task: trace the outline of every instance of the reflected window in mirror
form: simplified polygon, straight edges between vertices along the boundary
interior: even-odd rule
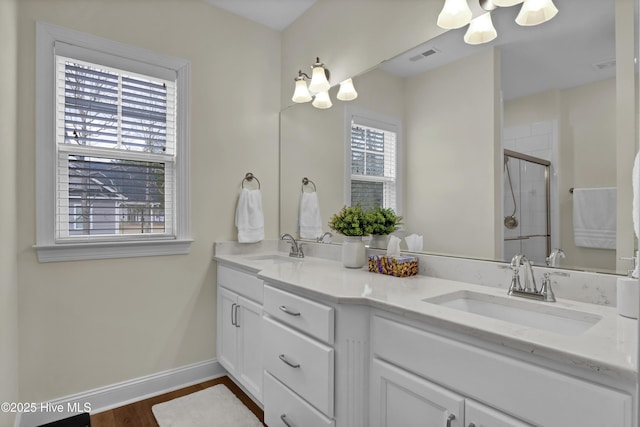
[[[346,115],[348,121],[346,142],[347,148],[347,164],[351,166],[346,176],[348,182],[345,183],[345,204],[352,205],[360,204],[364,208],[384,207],[399,212],[399,205],[400,183],[398,171],[398,154],[400,127],[399,120],[362,111],[352,111]]]

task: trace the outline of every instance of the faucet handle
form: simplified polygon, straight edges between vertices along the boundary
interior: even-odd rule
[[[510,286],[509,289],[508,294],[511,295],[513,294],[513,291],[522,291],[523,289],[520,282],[519,269],[519,267],[515,266],[511,266],[513,273]]]
[[[554,302],[556,301],[554,293],[551,287],[551,282],[550,277],[551,273],[545,272],[543,275],[543,279],[540,291],[540,294],[544,297],[544,301],[550,302]]]

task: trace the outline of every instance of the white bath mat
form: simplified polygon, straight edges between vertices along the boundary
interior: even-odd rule
[[[152,406],[153,413],[160,427],[227,427],[231,426],[238,427],[262,427],[263,425],[253,413],[223,384],[215,386],[178,398]]]

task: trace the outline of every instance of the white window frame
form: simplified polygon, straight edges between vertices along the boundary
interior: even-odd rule
[[[192,240],[190,236],[189,151],[189,121],[190,63],[186,60],[163,55],[143,49],[47,23],[37,22],[36,27],[36,130],[36,250],[39,262],[45,262],[183,254],[188,254]],[[177,77],[176,166],[176,228],[174,236],[156,239],[93,241],[89,239],[82,242],[60,242],[55,239],[56,179],[56,146],[55,123],[56,118],[55,93],[55,55],[54,46],[57,41],[91,51],[97,64],[105,55],[121,58],[124,64],[133,62],[143,67],[148,64],[174,71]]]
[[[399,119],[366,110],[358,107],[349,106],[345,108],[345,138],[344,203],[347,207],[351,205],[352,158],[351,147],[351,124],[355,117],[363,125],[380,129],[392,131],[396,133],[396,144],[395,185],[396,207],[394,211],[401,217],[403,209],[403,175],[402,158],[403,160],[402,127],[401,122]]]

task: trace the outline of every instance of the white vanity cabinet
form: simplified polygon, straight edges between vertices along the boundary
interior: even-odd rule
[[[263,397],[262,333],[262,306],[263,282],[251,274],[222,265],[218,265],[217,318],[217,357],[222,366],[258,401],[262,403]]]
[[[465,398],[423,378],[378,359],[372,360],[370,381],[371,391],[370,414],[371,426],[386,427],[393,427],[397,426],[412,427],[432,426],[455,427],[463,426],[472,427],[526,427],[530,425],[481,404]]]
[[[264,285],[263,350],[265,394],[264,406],[265,422],[269,427],[282,426],[334,426],[334,350],[333,346],[334,310],[330,307],[273,287]]]
[[[516,427],[528,425],[551,427],[579,426],[584,427],[631,427],[633,410],[631,394],[545,367],[543,358],[534,363],[475,346],[448,337],[444,330],[431,331],[375,314],[371,324],[372,343],[370,419],[372,426],[414,425],[392,417],[412,417],[416,414],[426,414],[436,421],[425,425],[458,427],[505,426]],[[449,415],[455,416],[447,424]]]

